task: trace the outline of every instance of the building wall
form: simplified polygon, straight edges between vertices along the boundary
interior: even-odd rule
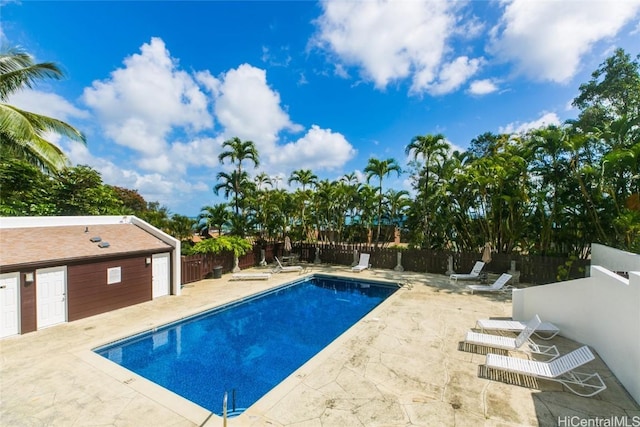
[[[640,255],[599,244],[593,243],[591,250],[591,264],[600,266],[614,272],[621,272],[626,273],[630,271],[640,271]]]
[[[628,280],[602,267],[591,266],[591,277],[546,285],[514,290],[512,296],[513,318],[519,320],[527,320],[537,313],[543,321],[549,321],[559,326],[561,335],[589,346],[595,350],[635,400],[640,404],[640,324],[640,272],[630,272]]]
[[[21,271],[20,278],[20,333],[23,334],[37,330],[37,314],[36,309],[37,305],[36,300],[36,289],[35,282],[25,282],[25,273]],[[34,269],[27,272],[35,275]]]
[[[82,264],[68,265],[67,273],[68,321],[71,321],[151,300],[152,296],[152,264],[147,265],[145,261],[150,255],[113,259]],[[108,269],[119,269],[120,281],[112,284],[108,284]],[[112,279],[117,271],[112,270]]]
[[[176,295],[180,295],[181,291],[181,244],[179,240],[165,233],[148,223],[134,216],[46,216],[44,217],[3,217],[0,223],[0,229],[7,228],[38,227],[72,225],[81,225],[86,226],[108,224],[115,224],[128,223],[133,224],[149,233],[173,248],[171,256],[171,294]]]

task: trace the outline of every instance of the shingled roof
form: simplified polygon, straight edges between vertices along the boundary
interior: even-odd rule
[[[51,226],[41,227],[7,228],[0,229],[0,267],[6,271],[8,267],[37,264],[58,264],[90,258],[106,256],[114,256],[137,253],[155,253],[173,250],[171,246],[155,237],[137,226],[129,223],[112,224],[81,226]],[[100,247],[97,242],[90,241],[94,237],[99,237],[102,242],[109,242],[109,247]]]

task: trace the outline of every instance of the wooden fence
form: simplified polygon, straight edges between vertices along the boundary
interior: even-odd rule
[[[484,270],[490,273],[500,274],[509,270],[512,262],[515,262],[515,269],[520,272],[520,282],[535,284],[544,284],[558,281],[558,277],[565,280],[585,277],[590,264],[589,260],[571,260],[561,257],[549,257],[533,255],[509,254],[492,254],[492,261],[485,266]],[[398,249],[383,248],[365,244],[293,243],[292,253],[298,254],[301,262],[314,263],[317,251],[322,264],[351,265],[354,260],[354,251],[371,253],[370,262],[373,268],[392,269],[396,266]],[[453,256],[454,271],[465,274],[471,270],[475,262],[481,259],[481,253],[438,251],[423,249],[402,249],[402,267],[407,271],[445,274],[448,268],[448,257]],[[229,273],[233,268],[233,253],[182,256],[182,284],[190,283],[210,277],[215,266],[222,266],[222,273]],[[261,246],[255,245],[253,251],[239,258],[239,265],[241,269],[257,266],[261,259]],[[279,257],[285,254],[283,243],[272,243],[264,246],[266,262],[270,264],[274,262],[274,255]]]

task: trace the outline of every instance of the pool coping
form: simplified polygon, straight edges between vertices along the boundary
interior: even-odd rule
[[[107,375],[124,384],[133,390],[166,407],[177,414],[199,425],[211,423],[218,425],[224,421],[223,417],[156,383],[96,353],[97,349],[189,319],[202,315],[206,312],[220,310],[269,294],[316,276],[338,278],[353,281],[375,282],[393,285],[397,285],[398,289],[373,308],[361,318],[271,389],[241,414],[227,419],[228,423],[244,423],[260,417],[303,381],[308,372],[318,367],[324,362],[343,344],[354,336],[364,323],[374,321],[376,312],[384,309],[397,294],[404,288],[399,281],[381,278],[362,278],[336,273],[310,272],[285,282],[275,283],[268,288],[222,303],[213,303],[207,308],[201,308],[191,314],[183,315],[173,320],[129,334],[74,352],[77,357]]]

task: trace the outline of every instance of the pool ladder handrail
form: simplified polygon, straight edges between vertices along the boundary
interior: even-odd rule
[[[225,391],[223,399],[222,411],[223,419],[223,427],[227,427],[227,407],[228,393]]]

